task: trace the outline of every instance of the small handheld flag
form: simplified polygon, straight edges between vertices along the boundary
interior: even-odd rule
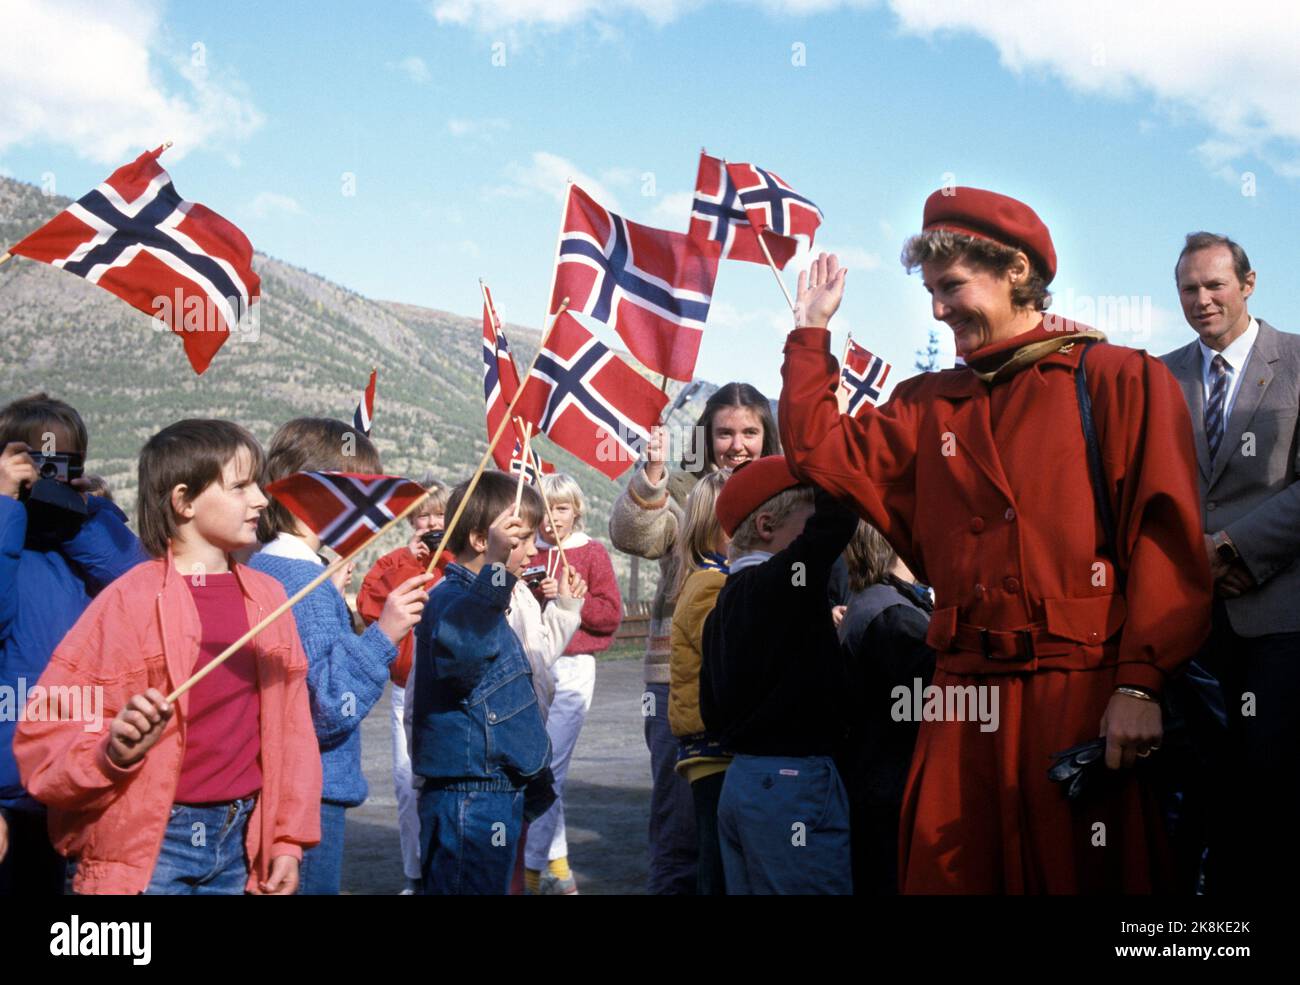
[[[686,382],[692,378],[716,277],[720,248],[716,243],[635,223],[605,209],[578,186],[570,185],[559,247],[550,310],[555,310],[561,298],[570,297],[570,308],[613,326],[632,354],[653,372]]]
[[[353,474],[336,472],[298,472],[267,485],[267,491],[317,535],[323,543],[342,556],[350,554],[416,500],[427,496],[426,492],[417,482],[397,476]]]
[[[722,258],[764,264],[768,261],[737,190],[722,160],[708,155],[701,151],[692,208],[689,233],[692,238],[720,243]],[[769,229],[760,234],[777,267],[783,268],[797,250],[797,241],[777,234]]]
[[[377,370],[372,369],[367,386],[359,403],[354,413],[353,427],[369,437],[371,432],[374,411]]]
[[[869,404],[877,404],[892,366],[850,338],[841,371],[841,390],[844,395],[844,412],[854,418]]]
[[[163,321],[182,339],[186,355],[195,373],[202,373],[260,294],[260,279],[252,269],[253,247],[239,228],[203,205],[181,200],[167,172],[157,162],[165,146],[141,155],[14,246],[9,252],[59,267],[113,293],[136,308]]]
[[[622,361],[574,318],[565,312],[556,320],[525,382],[517,407],[518,415],[548,435],[552,441],[614,479],[636,462],[668,398],[665,393]]]
[[[773,264],[782,269],[789,257],[793,255],[799,239],[806,240],[808,247],[812,246],[816,231],[823,219],[822,211],[810,200],[794,191],[789,184],[774,173],[750,164],[727,163],[726,169],[751,226],[761,233],[766,231],[787,241],[788,256],[778,264],[773,253]],[[770,237],[765,237],[765,241],[770,243]]]

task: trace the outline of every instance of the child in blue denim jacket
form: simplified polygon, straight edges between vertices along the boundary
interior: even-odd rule
[[[525,787],[548,770],[551,747],[536,698],[526,653],[505,619],[515,581],[536,551],[534,535],[544,507],[536,490],[525,486],[517,516],[514,510],[516,480],[500,472],[483,473],[452,536],[442,546],[456,557],[431,595],[416,633],[412,730],[412,771],[424,780],[418,803],[422,880],[426,895],[507,894],[523,823]],[[454,516],[467,489],[463,482],[447,502],[447,514]]]

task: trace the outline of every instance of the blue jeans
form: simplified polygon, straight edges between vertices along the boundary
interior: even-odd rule
[[[698,840],[693,796],[688,782],[675,769],[680,743],[668,724],[669,684],[645,684],[645,690],[654,697],[644,718],[645,739],[651,758],[652,783],[649,825],[649,866],[647,892],[651,894],[693,895],[696,891],[698,878]]]
[[[245,834],[248,820],[256,803],[256,795],[223,804],[204,806],[173,805],[161,849],[149,884],[145,891],[145,895],[243,895],[249,874],[245,850]]]
[[[343,858],[346,806],[328,802],[321,802],[321,842],[304,852],[301,863],[298,895],[338,895],[340,891]]]
[[[736,755],[727,771],[718,806],[718,830],[728,895],[772,894],[852,894],[848,797],[831,757],[783,757]]]
[[[466,790],[432,789],[427,786],[419,794],[420,842],[423,889],[426,895],[508,895],[516,856],[522,836],[524,794],[523,790]]]

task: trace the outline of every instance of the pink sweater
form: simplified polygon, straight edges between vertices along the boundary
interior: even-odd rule
[[[617,579],[607,552],[601,544],[582,532],[575,532],[569,536],[564,545],[564,554],[569,563],[588,583],[588,591],[581,610],[581,625],[564,651],[565,655],[594,654],[609,649],[622,618],[622,601]],[[538,538],[539,555],[534,564],[546,563],[550,567],[557,563],[557,551]]]

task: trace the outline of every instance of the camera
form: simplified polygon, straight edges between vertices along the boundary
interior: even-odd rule
[[[443,538],[444,530],[437,530],[435,531],[428,531],[420,535],[420,540],[430,551],[432,555],[437,556]]]
[[[63,453],[43,454],[36,452],[29,453],[40,479],[52,479],[64,482],[80,478],[84,475],[84,456],[78,453]]]
[[[539,566],[526,569],[522,572],[521,578],[531,590],[539,589],[541,584],[547,577],[547,572],[545,566]]]

